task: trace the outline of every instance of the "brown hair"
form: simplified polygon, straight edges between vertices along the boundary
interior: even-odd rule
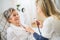
[[[53,2],[51,1],[53,0],[45,0],[46,3],[48,7],[50,14],[51,15],[55,16],[56,18],[60,19],[60,13],[57,9],[56,11],[57,8]]]
[[[6,19],[8,20],[11,15],[12,12],[16,10],[14,8],[10,8],[7,10],[5,10],[3,14]]]
[[[44,15],[48,17],[48,16],[52,15],[59,19],[60,19],[60,12],[57,10],[55,9],[57,9],[55,5],[52,1],[53,0],[38,0],[36,1],[37,5],[39,5],[44,13]]]
[[[49,17],[50,15],[50,13],[46,4],[44,0],[37,0],[36,3],[38,5],[39,5],[43,12],[46,17]]]

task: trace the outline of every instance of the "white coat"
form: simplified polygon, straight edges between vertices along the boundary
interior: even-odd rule
[[[60,20],[59,20],[52,16],[53,17],[49,17],[44,21],[43,26],[43,28],[41,30],[42,36],[48,38],[50,40],[60,40]]]

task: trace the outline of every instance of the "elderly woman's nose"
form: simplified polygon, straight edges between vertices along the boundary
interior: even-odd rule
[[[16,15],[16,18],[19,18],[19,15]]]

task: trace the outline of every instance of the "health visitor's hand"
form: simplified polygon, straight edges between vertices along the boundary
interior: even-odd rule
[[[34,31],[31,27],[27,27],[24,29],[28,32],[33,34],[34,32]]]

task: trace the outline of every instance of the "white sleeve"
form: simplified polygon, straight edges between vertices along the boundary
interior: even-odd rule
[[[7,40],[15,40],[16,38],[16,37],[12,30],[11,29],[9,30],[8,28],[7,33]]]
[[[33,34],[31,34],[28,36],[28,40],[36,40],[33,36]]]
[[[51,38],[52,34],[54,30],[52,24],[52,19],[46,19],[43,24],[43,28],[41,30],[42,36],[47,38]]]

